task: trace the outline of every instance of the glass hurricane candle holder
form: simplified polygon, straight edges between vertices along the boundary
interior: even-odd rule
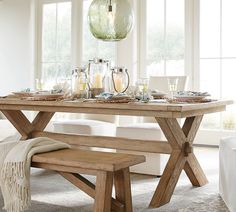
[[[99,59],[89,60],[88,70],[89,80],[89,84],[91,95],[94,99],[95,96],[100,94],[104,92],[108,92],[110,91],[110,87],[108,83],[107,82],[107,78],[109,70],[109,61],[107,60]]]
[[[127,69],[123,67],[115,67],[111,69],[112,73],[112,81],[113,87],[115,91],[115,92],[120,93],[125,93],[129,87],[130,82],[130,78]]]

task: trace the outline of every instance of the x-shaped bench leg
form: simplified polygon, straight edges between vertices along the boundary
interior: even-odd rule
[[[202,116],[197,116],[195,117],[186,118],[185,122],[182,128],[180,126],[177,119],[171,118],[156,118],[156,119],[168,141],[172,148],[172,152],[163,174],[158,185],[150,204],[150,207],[159,207],[169,202],[171,198],[177,183],[180,175],[183,169],[184,169],[191,182],[195,186],[202,186],[209,182],[207,180],[193,152],[192,146],[193,142],[202,120]]]

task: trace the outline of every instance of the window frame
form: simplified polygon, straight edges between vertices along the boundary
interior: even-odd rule
[[[135,21],[140,24],[134,26],[133,30],[127,38],[127,39],[118,43],[116,52],[117,62],[118,65],[123,65],[127,66],[131,76],[133,85],[137,78],[146,77],[146,60],[147,44],[146,39],[147,35],[146,12],[146,0],[130,0],[131,3],[134,9]],[[189,78],[188,89],[199,90],[200,88],[200,0],[185,0],[185,45],[184,72]],[[35,79],[40,77],[42,48],[42,5],[45,3],[72,2],[72,66],[75,67],[80,66],[82,63],[83,48],[80,47],[83,45],[83,34],[81,28],[83,25],[83,0],[37,0],[37,10],[36,14],[37,20],[36,29],[36,52]],[[205,135],[205,144],[210,144],[209,133],[215,130],[202,129],[199,131]],[[230,134],[236,134],[227,130],[220,129],[221,136],[227,136]],[[219,142],[219,136],[213,144],[218,146]]]
[[[71,2],[73,8],[73,1],[76,1],[74,0],[39,0],[37,1],[36,10],[36,30],[35,28],[36,33],[35,38],[36,36],[36,51],[35,55],[36,59],[35,58],[36,64],[35,63],[36,68],[35,71],[34,84],[34,88],[36,88],[36,79],[38,79],[40,80],[42,76],[42,42],[43,36],[42,32],[43,28],[43,6],[46,4],[60,3],[67,2]],[[72,47],[74,45],[71,45],[71,52],[73,52]],[[71,17],[71,21],[73,22],[73,17]],[[71,64],[72,62],[72,60],[73,56],[71,59]],[[73,42],[73,37],[71,39]],[[71,34],[73,35],[72,31]],[[73,27],[73,24],[72,25]],[[73,32],[73,29],[72,30]]]
[[[184,73],[188,76],[189,80],[188,85],[188,89],[193,90],[200,90],[200,30],[200,0],[185,0],[185,59],[184,57],[185,63],[185,69]],[[201,128],[196,138],[196,143],[200,144],[215,145],[219,145],[220,137],[235,136],[236,132],[223,129],[215,130],[217,129],[205,129]],[[140,62],[138,77],[146,77],[146,62],[144,58],[146,57],[146,48],[147,44],[146,40],[146,33],[141,33],[139,41]],[[141,29],[138,31],[142,32],[146,29],[146,25],[144,24],[146,20],[145,13],[140,13],[141,17],[137,20],[142,19],[140,26]],[[141,8],[145,8],[144,3],[143,2]],[[222,136],[213,136],[216,134]],[[142,2],[149,1],[146,0]]]

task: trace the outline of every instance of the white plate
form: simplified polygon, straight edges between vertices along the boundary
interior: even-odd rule
[[[11,92],[15,95],[21,97],[30,97],[34,95],[34,93],[28,92]]]
[[[208,96],[190,96],[178,95],[173,96],[178,100],[200,100],[205,98]]]
[[[154,97],[163,97],[167,95],[168,94],[162,93],[152,93],[151,95]]]

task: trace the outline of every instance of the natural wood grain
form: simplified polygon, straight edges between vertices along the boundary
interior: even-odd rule
[[[183,130],[183,132],[187,138],[188,142],[193,143],[194,139],[199,128],[203,118],[202,114],[201,116],[198,116],[186,118],[185,122],[182,128]]]
[[[187,111],[201,109],[205,109],[214,107],[219,106],[223,106],[231,104],[233,104],[233,101],[229,100],[222,100],[206,103],[183,104],[157,103],[140,103],[108,104],[103,104],[92,102],[94,103],[84,103],[76,102],[50,101],[32,101],[13,99],[15,100],[5,99],[0,99],[0,105],[3,106],[3,105],[24,106],[28,105],[29,106],[40,106],[55,107],[55,108],[59,107],[90,108],[114,109],[119,109],[140,110],[149,110],[154,111],[152,110],[163,111]]]
[[[201,115],[214,113],[218,112],[222,112],[226,110],[226,106],[225,105],[221,106],[210,105],[213,106],[208,108],[202,109],[199,107],[200,108],[193,110],[188,110],[184,111],[186,110],[179,112],[173,112],[172,114],[172,118],[182,118],[195,116],[199,116]],[[184,106],[183,108],[185,109]]]
[[[96,170],[90,170],[82,168],[74,167],[59,165],[52,164],[40,162],[32,162],[31,165],[31,167],[40,168],[40,169],[53,170],[59,172],[61,172],[76,173],[92,175],[96,175],[98,171]]]
[[[92,198],[95,199],[95,190],[96,186],[84,177],[79,174],[63,172],[59,172],[59,174],[70,182],[88,195]],[[120,203],[122,202],[118,200],[120,199],[116,199],[112,198],[111,207],[113,212],[114,211],[119,212],[123,212],[124,210],[124,204]],[[132,209],[132,204],[131,207]]]
[[[113,149],[139,151],[144,152],[157,153],[170,154],[172,150],[169,144],[165,141],[148,141],[131,139],[114,137],[102,136],[96,136],[78,135],[66,134],[47,132],[33,132],[32,135],[34,137],[48,137],[57,140],[62,141],[71,145],[77,146],[93,147],[97,147]]]
[[[31,124],[30,122],[24,114],[23,112],[19,111],[4,110],[2,112],[6,117],[18,131],[22,136],[21,140],[24,140],[32,138],[32,134],[31,133],[36,129],[40,131],[43,131],[51,119],[53,117],[54,113],[43,112],[39,112]]]
[[[174,191],[175,187],[177,183],[182,170],[185,164],[186,160],[186,159],[181,151],[173,151],[167,164],[163,174],[158,185],[150,204],[150,208],[159,207],[169,202]]]
[[[56,112],[39,112],[33,121],[32,124],[35,127],[33,128],[38,130],[36,131],[43,131],[46,127],[51,119],[55,113]]]
[[[33,130],[33,127],[25,115],[20,111],[12,111],[5,110],[1,111],[5,116],[17,130],[21,135],[22,135],[23,139],[27,139],[29,135]]]
[[[80,170],[72,168],[71,170],[68,170],[68,167],[65,167],[65,170],[62,170],[62,168],[57,169],[59,168],[56,166],[54,166],[46,164],[32,163],[32,167],[42,168],[47,169],[58,171],[59,174],[74,185],[84,192],[92,198],[95,199],[95,185],[82,176],[78,174],[72,173],[74,172],[83,173],[81,174],[97,175],[97,172],[91,172],[91,171],[87,169],[86,170],[78,169]],[[119,212],[124,212],[124,204],[123,204],[116,199],[112,198],[112,206],[111,204],[112,211]],[[64,171],[66,170],[67,172]]]
[[[116,153],[98,152],[85,150],[73,149],[66,149],[47,153],[37,154],[32,157],[32,162],[38,163],[42,163],[58,165],[71,167],[75,167],[85,169],[97,170],[110,171],[114,171],[144,162],[145,162],[145,157],[141,155],[132,155]]]
[[[84,192],[94,199],[95,197],[95,185],[82,176],[78,174],[65,172],[58,172],[59,174],[70,182]]]
[[[132,206],[131,186],[130,181],[130,175],[129,168],[127,168],[115,172],[114,175],[115,186],[116,198],[119,202],[123,203],[125,207],[124,210],[126,212],[131,212],[133,211]]]
[[[0,99],[0,110],[29,110],[34,111],[57,112],[84,113],[101,114],[124,115],[144,116],[176,118],[187,117],[191,116],[202,115],[206,113],[212,113],[221,111],[225,110],[225,106],[234,103],[231,101],[218,101],[206,103],[190,104],[167,104],[159,103],[161,104],[152,103],[144,104],[140,103],[122,104],[111,104],[89,103],[69,102],[65,102],[57,101],[59,102],[41,101],[12,100],[8,99]]]
[[[23,139],[42,136],[48,137],[66,142],[74,146],[89,147],[97,147],[146,152],[172,154],[169,160],[150,204],[151,207],[159,207],[169,202],[181,172],[184,169],[193,185],[198,186],[206,185],[207,180],[193,152],[193,143],[204,114],[219,112],[224,111],[229,104],[233,104],[233,101],[218,101],[206,103],[188,104],[145,104],[141,103],[121,104],[110,104],[67,102],[52,102],[0,99],[0,109],[17,130],[21,133]],[[128,178],[128,167],[140,163],[144,161],[144,157],[136,157],[129,155],[124,155],[111,153],[87,152],[84,150],[63,150],[55,152],[40,154],[33,156],[32,162],[32,166],[42,168],[56,170],[54,171],[97,175],[96,193],[91,189],[95,188],[88,182],[73,174],[64,176],[79,187],[91,196],[95,196],[95,202],[94,211],[111,211],[111,199],[112,177],[115,172],[116,189],[117,187],[116,197],[126,205],[126,211],[131,211],[128,203],[132,203],[130,195],[130,184]],[[148,116],[155,117],[167,139],[168,143],[157,141],[146,141],[121,138],[102,137],[96,136],[94,137],[43,132],[43,131],[55,112],[81,113],[104,114],[138,116]],[[20,110],[40,111],[33,122],[31,124]],[[118,201],[112,200],[112,210],[119,211],[122,209]],[[186,120],[182,128],[181,128],[176,118],[186,118]],[[101,196],[99,191],[102,192]]]
[[[175,139],[179,146],[182,147],[185,142],[187,141],[186,138],[186,137],[183,132],[179,124],[177,119],[173,119],[174,118],[170,119],[165,119],[167,124]]]
[[[193,153],[188,156],[187,161],[184,167],[184,169],[191,182],[193,186],[197,186],[198,187],[206,185],[208,182],[208,181],[197,159],[196,158],[196,157]]]
[[[180,175],[183,169],[184,169],[193,185],[199,186],[207,184],[207,180],[193,152],[193,148],[192,146],[193,142],[202,120],[202,116],[198,116],[196,117],[191,117],[186,119],[184,124],[182,128],[176,119],[170,118],[156,118],[162,130],[173,149],[171,156],[167,164],[162,177],[161,178],[150,204],[150,207],[159,207],[169,202]]]
[[[111,172],[100,172],[97,174],[96,187],[95,201],[94,208],[93,212],[110,212],[111,210],[111,200],[113,181],[113,173]]]
[[[156,117],[156,119],[158,123],[166,137],[169,143],[173,149],[177,149],[178,150],[182,146],[182,142],[178,140],[176,140],[176,138],[174,134],[174,132],[172,132],[173,127],[168,123],[168,119],[162,118],[160,118]]]
[[[130,201],[131,196],[129,172],[129,166],[140,163],[145,161],[144,156],[140,156],[123,154],[118,153],[96,152],[84,150],[65,149],[47,153],[37,154],[32,157],[32,166],[35,167],[44,168],[57,171],[66,179],[73,184],[89,195],[90,197],[95,198],[94,211],[110,211],[111,209],[118,212],[125,211],[132,211],[132,201]],[[122,187],[125,191],[125,197],[124,201],[120,202],[119,199],[113,199],[111,195],[112,189],[113,179],[113,175],[114,171],[124,173],[122,178],[118,177],[116,178],[116,182],[120,185],[124,185]],[[80,175],[76,174],[77,170],[79,174],[82,169],[82,173],[89,174],[95,174],[97,178],[96,186],[86,179]]]

